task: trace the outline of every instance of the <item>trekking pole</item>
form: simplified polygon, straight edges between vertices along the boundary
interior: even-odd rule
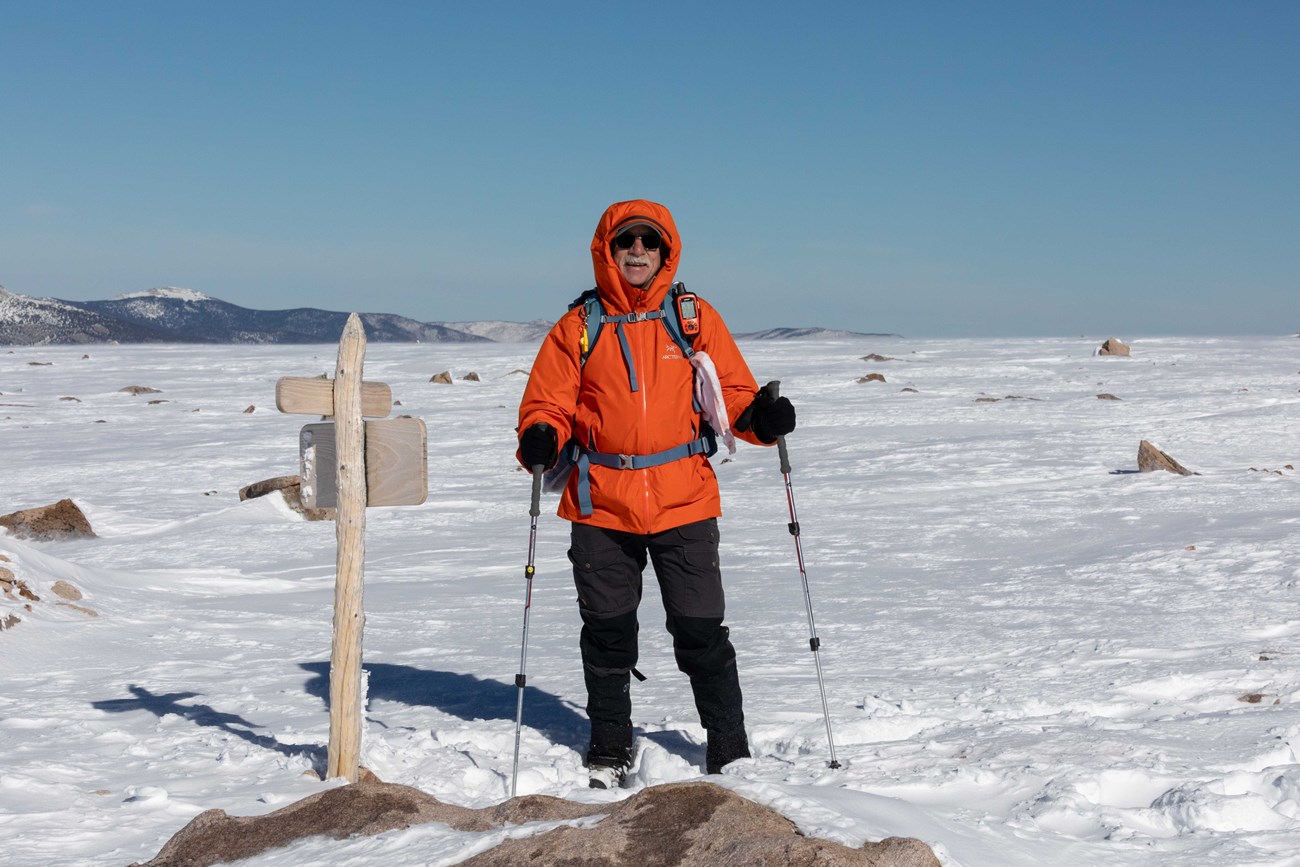
[[[529,620],[533,576],[535,571],[534,564],[542,478],[545,469],[541,464],[531,467],[532,481],[530,514],[531,518],[527,562],[525,569],[526,589],[519,671],[514,680],[518,689],[515,735],[514,758],[511,785],[511,797],[516,796],[522,721],[524,689],[526,684],[526,666]]]
[[[802,553],[800,531],[790,473],[791,468],[784,436],[778,436],[777,441],[780,465],[786,491],[790,517],[789,530],[794,539],[796,554],[800,573],[810,635],[809,645],[813,654],[827,733],[830,756],[829,768],[836,769],[841,767],[836,758],[822,669],[819,656],[820,644],[815,625],[808,579]],[[779,397],[779,381],[771,381],[763,388],[774,401]]]

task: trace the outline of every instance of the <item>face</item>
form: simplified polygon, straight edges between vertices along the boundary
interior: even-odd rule
[[[637,226],[627,231],[637,239],[629,249],[621,249],[616,243],[612,249],[614,262],[630,285],[638,289],[647,289],[662,265],[662,246],[651,251],[645,248],[642,238],[653,234],[653,230],[644,226]]]

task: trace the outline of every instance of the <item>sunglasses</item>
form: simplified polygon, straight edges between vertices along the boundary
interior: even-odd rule
[[[613,242],[615,248],[624,250],[631,249],[639,238],[646,250],[658,250],[663,242],[660,234],[649,229],[645,235],[635,235],[630,232],[625,232],[616,236]]]

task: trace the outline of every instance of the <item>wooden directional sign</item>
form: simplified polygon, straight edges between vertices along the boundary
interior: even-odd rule
[[[320,377],[282,377],[276,383],[276,405],[280,412],[329,416],[335,415],[334,380]],[[361,382],[361,415],[368,418],[385,418],[392,408],[391,388],[386,384],[375,382]]]
[[[364,449],[367,487],[366,507],[420,505],[428,498],[427,433],[424,420],[408,417],[366,421]],[[331,508],[337,505],[335,426],[331,421],[305,425],[300,432],[300,458],[303,504],[309,508]]]

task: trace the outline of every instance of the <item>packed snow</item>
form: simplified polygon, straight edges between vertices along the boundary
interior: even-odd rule
[[[760,383],[777,378],[800,412],[788,449],[839,770],[833,770],[777,451],[743,445],[733,460],[714,459],[723,492],[723,567],[754,755],[709,779],[788,815],[804,832],[854,846],[892,834],[923,838],[949,867],[1300,865],[1300,361],[1296,338],[1132,338],[1132,358],[1095,357],[1099,338],[746,342],[741,345]],[[74,498],[99,538],[35,543],[0,534],[0,554],[42,602],[0,597],[0,612],[23,620],[0,634],[0,846],[8,863],[39,867],[145,861],[202,809],[261,815],[341,781],[318,782],[328,738],[327,682],[335,560],[334,525],[303,520],[276,496],[239,502],[242,485],[297,471],[299,417],[274,411],[275,379],[334,372],[334,346],[19,346],[0,356],[0,513]],[[370,345],[364,371],[429,426],[430,500],[423,506],[367,510],[364,767],[458,805],[485,807],[509,797],[528,538],[529,479],[513,460],[515,412],[535,348],[524,344]],[[518,790],[606,804],[645,786],[703,778],[704,741],[685,676],[676,671],[654,581],[647,581],[634,709],[639,754],[628,791],[588,790],[581,761],[586,729],[566,531],[549,496],[539,525]],[[476,835],[432,825],[349,841],[310,839],[245,864],[453,864],[531,826]],[[1198,476],[1134,472],[1140,440],[1152,440]],[[57,603],[50,589],[60,579],[78,587],[96,616]],[[118,391],[132,384],[162,389],[141,397]],[[428,382],[450,368],[454,385]]]

